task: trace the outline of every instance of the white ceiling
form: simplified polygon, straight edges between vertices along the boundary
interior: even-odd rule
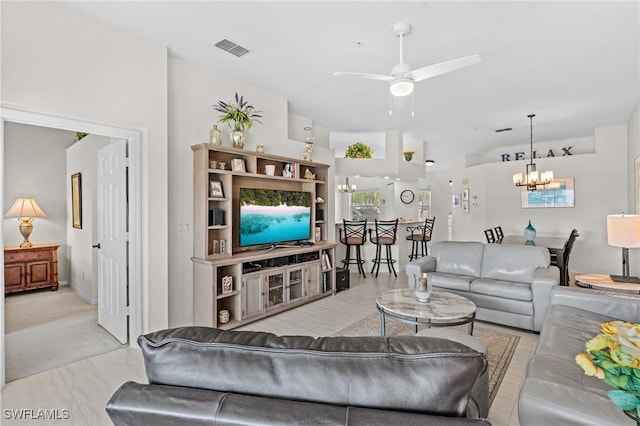
[[[314,123],[337,132],[375,132],[396,129],[427,143],[427,156],[437,161],[436,169],[447,168],[466,155],[477,155],[499,147],[529,144],[529,113],[538,114],[534,120],[534,142],[547,141],[593,135],[593,128],[626,123],[639,97],[640,14],[638,1],[499,2],[495,1],[395,2],[326,1],[322,2],[168,1],[112,2],[74,1],[66,5],[167,46],[171,55],[199,64],[289,100],[290,112],[313,119]],[[398,61],[398,39],[391,34],[391,26],[398,21],[412,24],[412,33],[404,41],[404,61],[415,68],[478,53],[482,63],[415,84],[415,118],[410,115],[410,98],[389,117],[389,91],[385,82],[333,76],[334,70],[387,74]],[[241,59],[212,46],[224,37],[251,51]],[[495,133],[495,129],[513,127],[511,132]]]

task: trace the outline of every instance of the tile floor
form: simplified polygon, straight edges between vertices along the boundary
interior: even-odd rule
[[[127,380],[146,382],[140,350],[133,348],[124,348],[26,378],[8,383],[0,395],[0,425],[111,425],[104,409],[105,404],[116,389]],[[406,277],[394,278],[382,273],[378,279],[373,278],[361,279],[355,274],[351,274],[351,289],[243,327],[242,329],[268,331],[280,334],[332,335],[347,326],[375,312],[375,296],[381,290],[404,286]],[[535,349],[538,339],[536,334],[509,328],[509,332],[522,336],[490,412],[489,419],[494,426],[519,425],[517,414],[517,398],[524,376],[526,366]],[[35,417],[44,415],[37,409],[45,409],[56,418],[49,420]],[[14,418],[22,413],[23,419]],[[499,330],[505,327],[492,326]]]

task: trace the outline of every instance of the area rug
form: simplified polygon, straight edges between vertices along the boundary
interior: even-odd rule
[[[501,382],[505,375],[518,343],[520,337],[503,331],[497,331],[483,327],[481,323],[476,322],[474,325],[473,335],[483,341],[487,347],[488,351],[489,371],[489,389],[490,393],[489,398],[491,404],[495,398]],[[374,313],[359,321],[347,327],[335,334],[337,336],[380,336],[380,314]],[[415,330],[413,326],[389,319],[386,322],[386,331],[388,336],[399,335],[408,335],[415,334]],[[464,331],[466,326],[459,326],[461,331]]]

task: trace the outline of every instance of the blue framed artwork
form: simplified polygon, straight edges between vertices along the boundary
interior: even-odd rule
[[[535,191],[528,191],[524,186],[521,193],[522,201],[522,208],[556,208],[575,207],[574,178],[555,178],[550,184]]]

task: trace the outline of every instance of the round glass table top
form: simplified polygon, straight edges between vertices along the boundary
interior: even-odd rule
[[[399,317],[428,322],[441,322],[454,321],[466,318],[473,318],[476,310],[476,305],[470,300],[462,296],[453,293],[441,291],[432,291],[431,296],[428,302],[418,302],[413,289],[392,289],[384,292],[378,295],[376,301],[379,310],[384,313]]]

